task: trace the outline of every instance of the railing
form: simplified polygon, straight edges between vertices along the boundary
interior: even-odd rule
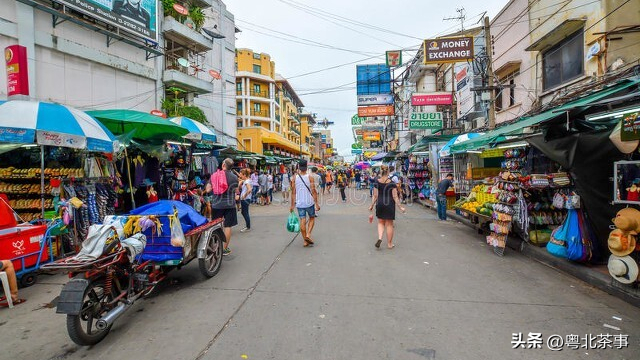
[[[270,98],[269,97],[268,91],[259,91],[257,92],[252,90],[251,92],[250,90],[250,95],[256,97]]]
[[[294,128],[290,128],[290,130],[299,136],[300,136],[300,131],[298,129]]]
[[[243,110],[241,109],[237,109],[237,115],[242,116],[243,114]]]
[[[298,117],[293,113],[289,113],[288,115],[290,119],[294,120],[295,122],[300,123],[300,121]]]
[[[251,115],[253,116],[268,117],[266,118],[270,117],[269,114],[269,110],[267,109],[258,111],[254,110],[251,110]]]
[[[275,117],[276,121],[279,122],[281,121],[281,119],[280,115],[276,114]]]
[[[237,95],[242,95],[243,91],[242,89],[237,89],[236,92]]]

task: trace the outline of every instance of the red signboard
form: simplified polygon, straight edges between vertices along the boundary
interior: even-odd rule
[[[7,79],[7,96],[18,95],[29,95],[29,91],[27,57],[26,47],[18,45],[12,45],[5,48],[5,55]]]
[[[421,106],[444,105],[451,105],[453,102],[453,95],[450,93],[432,93],[428,94],[416,94],[412,96],[411,101],[411,105],[416,106]]]
[[[160,110],[155,109],[151,111],[150,114],[164,118],[167,118],[167,116],[164,112]]]
[[[394,115],[394,105],[389,105],[387,106],[370,106],[358,107],[358,116],[362,117],[383,116]]]

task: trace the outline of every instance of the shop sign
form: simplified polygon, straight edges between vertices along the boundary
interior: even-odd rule
[[[403,121],[404,127],[405,129],[408,128],[409,124],[409,120],[408,118],[404,118]]]
[[[488,149],[490,150],[485,150],[480,154],[480,158],[490,158],[503,157],[504,155],[505,149]]]
[[[386,65],[389,67],[397,67],[402,65],[402,51],[400,50],[397,50],[393,51],[386,51]]]
[[[394,105],[385,105],[383,106],[372,106],[358,107],[358,116],[362,117],[383,116],[394,115]]]
[[[361,149],[351,149],[351,154],[356,155],[362,154],[363,152],[363,150]]]
[[[12,45],[5,48],[5,56],[7,80],[7,96],[20,95],[29,95],[29,82],[28,77],[27,54],[26,47],[19,45]]]
[[[442,129],[443,127],[443,120],[409,120],[409,129],[414,129],[418,130],[423,129],[430,129],[435,130]]]
[[[356,137],[360,137],[362,136],[364,131],[363,130],[362,128],[359,128],[355,129],[355,131]]]
[[[365,118],[364,117],[360,117],[356,114],[357,115],[353,115],[351,119],[351,125],[353,126],[357,126],[362,124],[365,120]],[[360,99],[360,98],[361,97],[357,98]],[[358,101],[360,101],[359,99]]]
[[[157,5],[162,3],[158,1],[136,1],[132,2],[128,1],[92,0],[55,0],[60,3],[79,12],[133,34],[152,41],[157,42],[158,14],[162,8]],[[173,8],[177,12],[183,15],[188,15],[188,9],[182,6],[175,4]]]
[[[378,131],[367,131],[363,132],[363,140],[366,141],[379,141],[381,138],[381,133]]]
[[[435,92],[437,93],[421,94],[416,94],[412,95],[411,100],[411,106],[423,106],[446,105],[451,105],[453,102],[453,96],[451,93],[443,92]]]
[[[322,143],[321,146],[322,149],[327,149],[327,144],[326,143]]]
[[[456,91],[460,91],[462,89],[467,85],[468,81],[466,76],[465,78],[458,82],[457,81],[456,87]]]
[[[424,40],[423,49],[424,47],[424,64],[428,64],[453,63],[462,61],[473,60],[474,56],[474,44],[473,37],[457,37],[455,38],[445,38]]]
[[[86,139],[82,136],[63,134],[46,131],[37,131],[36,135],[37,143],[41,145],[49,146],[64,147],[82,149],[86,147]]]
[[[443,113],[441,112],[415,112],[411,114],[411,119],[409,120],[443,120]]]
[[[389,94],[376,94],[372,95],[358,95],[357,100],[357,106],[382,105],[389,105],[394,104],[393,95]],[[352,125],[359,125],[353,123],[353,117],[352,120]],[[357,118],[357,115],[353,116]]]
[[[164,112],[160,110],[155,109],[150,112],[151,116],[152,115],[158,116],[163,118],[167,118],[167,116]]]
[[[374,156],[379,152],[376,151],[365,151],[363,155],[368,158],[370,158]]]
[[[640,139],[640,117],[639,119],[640,112],[637,111],[623,114],[621,122],[621,141],[629,141],[636,140]]]

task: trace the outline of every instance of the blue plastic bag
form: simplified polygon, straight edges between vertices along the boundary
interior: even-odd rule
[[[298,218],[295,214],[294,212],[291,212],[287,220],[287,231],[294,233],[298,233],[300,230],[300,223]]]
[[[566,244],[567,242],[567,258],[573,261],[577,261],[581,260],[584,254],[584,250],[582,240],[582,236],[579,223],[577,211],[571,208],[568,212],[568,220],[566,221],[567,233]]]

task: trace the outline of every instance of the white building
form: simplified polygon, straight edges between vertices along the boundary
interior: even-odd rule
[[[201,107],[208,121],[218,131],[220,143],[235,145],[235,80],[234,58],[235,54],[235,30],[234,17],[220,0],[195,0],[190,3],[202,8],[205,20],[202,30],[196,31],[189,17],[169,14],[165,17],[161,1],[141,0],[143,9],[136,14],[118,12],[115,8],[122,0],[86,0],[47,2],[32,0],[0,0],[0,48],[18,44],[27,48],[30,99],[62,103],[83,109],[133,109],[145,112],[161,108],[163,98],[182,98],[186,104]],[[0,99],[7,99],[7,76],[0,76]],[[136,26],[137,31],[126,30],[121,21]],[[183,65],[177,63],[181,57]],[[222,136],[226,133],[233,137]]]

